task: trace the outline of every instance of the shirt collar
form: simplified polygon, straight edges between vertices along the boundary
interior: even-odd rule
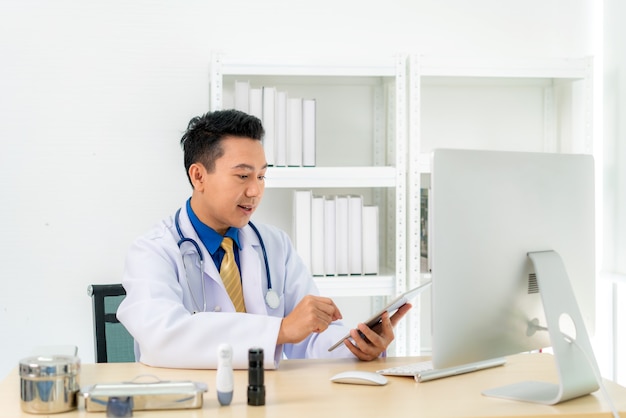
[[[223,239],[223,236],[207,225],[201,222],[192,209],[190,204],[190,200],[189,198],[186,204],[187,213],[193,227],[201,241],[210,254],[214,254],[220,246]],[[232,238],[237,248],[241,248],[239,242],[239,229],[234,227],[229,227],[229,228],[224,236]]]

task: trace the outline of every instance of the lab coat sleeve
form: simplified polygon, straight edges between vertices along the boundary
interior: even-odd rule
[[[222,343],[229,343],[233,348],[233,368],[248,368],[248,348],[257,347],[263,348],[265,355],[265,368],[276,368],[281,355],[277,350],[276,342],[282,318],[272,316],[227,312],[204,312],[193,314],[183,304],[183,290],[180,279],[185,272],[181,254],[170,228],[164,224],[145,236],[138,239],[129,250],[122,282],[128,294],[116,312],[119,319],[135,339],[137,360],[152,366],[178,368],[217,368],[217,347]]]

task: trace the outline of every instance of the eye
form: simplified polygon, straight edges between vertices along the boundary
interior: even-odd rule
[[[258,180],[263,181],[267,178],[266,177],[265,175],[260,175],[259,177],[258,175]]]

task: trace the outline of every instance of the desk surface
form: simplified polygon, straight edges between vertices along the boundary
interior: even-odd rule
[[[82,364],[80,380],[81,386],[99,383],[114,383],[129,380],[140,374],[153,374],[164,380],[190,380],[207,383],[210,389],[204,396],[203,409],[167,411],[134,411],[133,417],[273,417],[316,417],[321,418],[356,415],[366,417],[395,416],[403,415],[433,417],[519,417],[536,416],[545,417],[562,414],[580,417],[611,417],[610,407],[599,392],[553,406],[547,406],[486,397],[481,395],[481,390],[524,380],[541,380],[555,382],[556,374],[553,357],[548,354],[525,354],[510,357],[505,366],[419,384],[412,377],[388,377],[389,383],[384,386],[368,386],[331,383],[328,378],[339,372],[353,369],[374,370],[424,360],[416,357],[387,358],[369,362],[361,362],[354,360],[291,360],[282,362],[279,369],[265,372],[266,406],[247,406],[247,370],[235,371],[235,388],[233,401],[230,406],[220,406],[215,395],[215,370],[185,370],[154,368],[135,363]],[[22,412],[20,406],[19,377],[17,367],[0,384],[0,415],[7,418],[20,417],[37,417]],[[605,380],[606,388],[618,410],[626,418],[626,388]],[[50,415],[54,417],[105,417],[105,413],[89,413],[80,408],[72,412]]]

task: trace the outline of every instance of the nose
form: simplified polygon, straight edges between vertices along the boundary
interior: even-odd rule
[[[259,197],[263,194],[264,187],[263,183],[256,179],[252,179],[249,183],[246,189],[246,196],[249,197]]]

